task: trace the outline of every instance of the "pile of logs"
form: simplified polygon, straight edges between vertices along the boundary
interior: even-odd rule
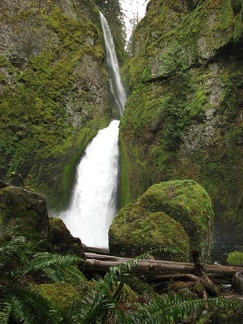
[[[225,266],[217,264],[207,264],[202,265],[200,262],[198,251],[193,251],[193,259],[194,263],[178,262],[149,259],[139,259],[136,265],[132,267],[132,271],[138,274],[152,278],[157,281],[164,282],[172,280],[175,281],[200,281],[210,295],[217,295],[217,289],[215,289],[215,284],[231,284],[233,276],[239,278],[241,273],[243,273],[243,267],[229,266]],[[106,254],[102,254],[87,252],[86,254],[86,261],[83,270],[103,273],[107,272],[110,268],[132,260],[131,258],[117,257]],[[243,292],[238,291],[238,293],[243,293]]]

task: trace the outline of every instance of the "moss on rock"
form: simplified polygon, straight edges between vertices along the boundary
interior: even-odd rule
[[[30,239],[39,241],[42,240],[46,242],[46,248],[48,247],[48,243],[50,240],[50,232],[49,221],[45,198],[33,192],[17,187],[7,185],[6,187],[0,189],[0,223],[2,234],[7,233],[8,235],[19,236],[24,236]]]
[[[198,184],[191,180],[176,180],[153,185],[133,204],[126,205],[115,217],[109,231],[109,245],[111,253],[121,255],[134,256],[146,252],[151,252],[156,258],[174,260],[183,260],[185,261],[189,259],[190,250],[194,249],[199,250],[202,256],[203,260],[207,260],[211,251],[213,214],[210,198],[203,188]]]
[[[73,237],[62,220],[58,218],[49,218],[46,203],[46,199],[37,193],[21,188],[10,185],[0,180],[0,237],[4,242],[5,237],[7,241],[12,237],[22,236],[31,241],[36,243],[39,249],[46,251],[51,251],[62,254],[74,254],[85,259],[85,255],[83,249],[81,239]]]
[[[48,197],[48,203],[53,207],[60,208],[67,202],[74,176],[75,167],[89,141],[96,135],[99,129],[107,125],[112,115],[112,111],[109,107],[109,84],[104,62],[105,53],[103,43],[103,37],[99,20],[99,13],[93,2],[89,0],[84,4],[73,1],[64,2],[60,1],[55,2],[46,1],[42,3],[25,0],[20,6],[16,3],[10,5],[7,1],[1,5],[0,42],[6,45],[0,49],[0,130],[0,146],[1,156],[0,177],[10,182],[11,171],[21,174],[27,185],[44,194]]]
[[[242,138],[242,105],[243,99],[242,84],[242,3],[238,1],[222,0],[218,1],[208,0],[206,1],[176,1],[176,3],[168,1],[150,1],[145,18],[139,24],[134,34],[134,56],[130,64],[130,80],[131,94],[127,102],[126,109],[120,125],[121,160],[121,201],[123,206],[135,200],[152,184],[175,179],[193,179],[203,186],[211,197],[215,214],[215,238],[221,246],[223,241],[230,245],[242,244],[243,215],[242,210],[242,169],[243,165]],[[233,231],[227,229],[234,224]]]
[[[75,254],[85,259],[85,255],[83,249],[81,241],[79,238],[74,238],[71,234],[69,230],[67,228],[62,219],[53,217],[49,219],[51,231],[51,245],[54,252],[64,254]]]
[[[65,315],[66,319],[68,317],[67,315],[69,313],[71,317],[72,309],[77,301],[78,297],[80,297],[78,292],[73,285],[72,285],[68,283],[56,283],[50,284],[44,284],[36,285],[32,287],[33,290],[38,293],[44,298],[52,304],[56,305]]]

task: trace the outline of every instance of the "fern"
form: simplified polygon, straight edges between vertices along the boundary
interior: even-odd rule
[[[87,293],[85,298],[82,304],[82,311],[77,313],[75,317],[75,323],[89,323],[101,321],[102,323],[106,322],[108,318],[114,317],[122,323],[126,323],[127,321],[124,311],[119,307],[119,302],[121,302],[123,298],[123,290],[124,284],[130,279],[131,281],[134,277],[134,274],[132,272],[132,268],[136,266],[139,259],[146,258],[150,255],[147,253],[143,255],[138,257],[137,257],[132,260],[117,266],[111,267],[110,271],[106,273],[103,279],[94,282]]]
[[[62,317],[55,305],[55,307],[49,302],[48,302],[42,297],[36,293],[28,289],[16,287],[11,291],[13,292],[7,297],[7,303],[10,317],[15,320],[26,323],[26,324],[41,323],[55,324],[62,321]]]
[[[0,323],[24,322],[25,324],[42,323],[54,324],[63,322],[64,319],[57,305],[53,304],[31,289],[28,283],[37,280],[50,279],[54,282],[60,282],[67,281],[76,285],[80,282],[85,280],[85,277],[77,267],[81,260],[79,257],[71,255],[66,256],[48,253],[35,253],[36,249],[36,245],[28,241],[23,237],[17,237],[8,242],[4,242],[0,248],[0,270],[1,274],[0,281]],[[65,323],[70,322],[65,317]]]
[[[68,281],[76,284],[80,280],[85,280],[85,276],[82,273],[76,266],[82,259],[77,256],[71,255],[66,255],[52,254],[47,252],[45,253],[38,253],[34,254],[33,259],[28,263],[28,267],[25,269],[24,274],[30,273],[41,272],[47,277],[55,282],[59,282]]]
[[[11,304],[10,304],[6,302],[0,304],[0,323],[4,324],[8,324],[9,323],[9,319],[11,311]]]
[[[126,319],[129,324],[143,323],[144,324],[154,324],[161,323],[165,324],[176,323],[186,319],[196,320],[202,315],[207,306],[209,311],[212,310],[236,310],[240,307],[243,311],[243,306],[239,302],[226,300],[226,299],[219,298],[204,300],[190,300],[185,298],[178,295],[173,296],[167,295],[164,298],[158,297],[152,300],[152,302],[147,305],[140,305],[138,309],[134,313],[127,315]]]

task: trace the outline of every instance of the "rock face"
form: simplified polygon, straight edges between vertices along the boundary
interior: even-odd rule
[[[75,254],[84,258],[84,254],[82,244],[79,238],[74,238],[70,233],[61,219],[48,217],[46,202],[45,198],[38,194],[21,188],[10,185],[0,180],[0,235],[1,239],[8,240],[12,237],[23,236],[30,241],[43,242],[40,246],[38,243],[38,247],[46,251],[52,250],[54,252],[64,254]]]
[[[78,238],[73,237],[62,220],[63,219],[51,217],[49,220],[51,231],[51,245],[53,250],[58,253],[65,254],[75,254],[83,258],[85,258],[84,252],[82,246],[81,240]]]
[[[103,38],[98,11],[92,0],[82,1],[67,0],[53,1],[7,0],[1,2],[0,9],[0,127],[0,143],[1,155],[0,178],[10,181],[11,172],[17,172],[22,176],[26,184],[47,196],[50,204],[57,207],[67,198],[65,194],[71,186],[76,163],[88,143],[99,129],[107,125],[112,115],[109,105],[110,88],[104,62],[105,53],[103,43]]]
[[[134,35],[133,50],[134,56],[129,65],[131,92],[120,128],[120,135],[122,163],[121,196],[122,205],[133,202],[152,184],[174,179],[193,179],[203,186],[211,197],[215,214],[215,244],[242,244],[243,215],[242,211],[243,153],[242,149],[243,137],[242,119],[243,97],[243,65],[242,18],[241,1],[222,0],[218,1],[183,1],[151,0],[147,8],[146,16],[138,25]]]
[[[211,202],[209,196],[201,186],[192,180],[175,180],[153,185],[133,204],[129,204],[122,209],[115,217],[109,231],[109,245],[111,254],[119,255],[123,255],[131,257],[147,252],[151,252],[154,257],[162,259],[188,261],[191,250],[199,250],[203,260],[207,261],[210,253],[212,244],[213,222],[213,214]]]
[[[36,238],[43,239],[47,242],[50,241],[51,235],[48,215],[45,198],[33,192],[17,187],[9,185],[1,181],[0,184],[0,216],[1,232],[16,236],[24,236],[30,238]]]

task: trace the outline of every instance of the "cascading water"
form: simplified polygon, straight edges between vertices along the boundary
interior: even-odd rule
[[[116,201],[118,170],[119,150],[118,145],[119,121],[113,120],[107,128],[99,131],[97,135],[87,147],[85,153],[78,166],[77,170],[76,183],[74,187],[72,199],[69,208],[65,211],[59,214],[72,234],[73,236],[81,238],[82,243],[88,246],[104,248],[108,248],[108,230],[116,211]],[[122,85],[112,36],[107,22],[104,16],[100,13],[106,49],[107,61],[109,68],[111,90],[117,104],[120,115],[123,113],[126,99],[126,95]]]
[[[103,30],[104,37],[106,50],[106,62],[107,60],[108,69],[110,77],[110,87],[118,107],[120,115],[124,114],[123,113],[126,100],[126,94],[124,88],[122,84],[120,75],[119,70],[118,62],[116,54],[112,35],[108,24],[103,14],[101,13],[100,12],[100,17]]]
[[[118,169],[118,157],[119,153],[118,146],[118,129],[119,121],[114,120],[110,123],[109,127],[99,131],[97,135],[87,147],[85,152],[85,156],[82,158],[77,170],[77,179],[73,194],[72,201],[69,209],[61,215],[66,225],[74,237],[80,237],[83,243],[89,246],[98,247],[108,247],[108,230],[114,216],[116,209],[116,193]]]

